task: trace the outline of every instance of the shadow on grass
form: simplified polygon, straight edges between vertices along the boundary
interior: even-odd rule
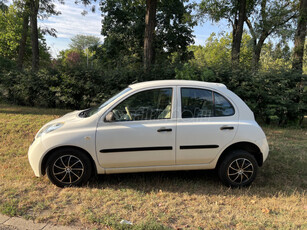
[[[265,165],[258,170],[258,175],[251,186],[237,189],[231,189],[220,182],[216,170],[175,171],[165,172],[132,173],[122,174],[99,175],[91,180],[88,187],[95,188],[110,188],[118,190],[132,189],[142,193],[157,192],[161,190],[173,193],[183,194],[210,195],[232,195],[239,196],[245,193],[262,197],[271,197],[281,193],[289,196],[295,192],[302,194],[304,194],[306,190],[306,183],[303,178],[299,179],[291,180],[291,178],[287,173],[273,172],[267,168],[270,164],[263,164]]]
[[[95,178],[92,179],[90,185],[91,187],[102,188],[106,187],[116,189],[132,189],[147,193],[153,191],[166,191],[176,193],[203,193],[202,188],[206,187],[205,191],[208,190],[208,187],[219,187],[221,184],[215,170],[195,170],[191,171],[178,171],[156,172],[127,173],[123,174],[117,174],[99,175]]]

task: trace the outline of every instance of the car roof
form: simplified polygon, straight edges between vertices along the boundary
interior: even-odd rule
[[[149,87],[164,86],[197,86],[213,88],[217,89],[220,88],[227,88],[224,84],[220,83],[204,82],[200,81],[184,80],[157,80],[153,81],[150,81],[142,82],[130,85],[128,86],[133,89],[137,89]]]

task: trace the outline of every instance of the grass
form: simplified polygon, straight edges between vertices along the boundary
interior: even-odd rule
[[[65,225],[72,225],[92,229],[300,229],[307,229],[307,206],[306,199],[307,177],[307,128],[287,128],[263,127],[269,142],[271,151],[268,159],[260,170],[258,176],[251,187],[240,189],[229,189],[221,184],[214,171],[200,171],[166,172],[110,175],[102,175],[92,179],[85,187],[60,189],[51,184],[46,177],[36,178],[31,169],[27,159],[27,150],[32,141],[35,134],[43,124],[67,112],[63,110],[30,108],[0,104],[0,213],[12,216],[19,216],[39,222],[46,222]],[[124,225],[120,224],[121,219],[131,221],[134,225]]]

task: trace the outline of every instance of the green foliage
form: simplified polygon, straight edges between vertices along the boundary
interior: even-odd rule
[[[25,105],[45,107],[76,108],[84,108],[89,107],[91,103],[95,100],[99,90],[103,89],[101,79],[98,74],[94,72],[75,69],[70,69],[62,73],[54,72],[50,72],[46,70],[41,70],[37,73],[27,72],[9,72],[3,76],[3,80],[1,82],[1,86],[2,96],[8,101],[16,104]]]
[[[8,71],[15,68],[16,67],[15,63],[11,60],[3,57],[1,55],[0,58],[0,75],[1,77],[1,73],[6,72],[4,71]]]
[[[289,124],[289,123],[298,125],[302,122],[304,115],[307,111],[307,93],[306,86],[304,89],[304,84],[306,84],[307,76],[294,73],[288,70],[282,69],[277,70],[271,69],[268,71],[261,71],[256,74],[249,70],[243,69],[239,69],[235,72],[231,72],[226,69],[224,72],[218,72],[208,67],[196,68],[187,63],[186,63],[182,69],[176,71],[176,79],[197,80],[211,82],[221,82],[227,85],[228,88],[240,96],[249,106],[258,118],[269,124],[272,122],[281,125]]]
[[[280,69],[278,70],[272,70],[264,72],[260,72],[251,77],[249,84],[246,84],[244,90],[250,90],[249,94],[245,96],[248,103],[253,111],[266,122],[269,123],[272,121],[282,125],[295,122],[297,124],[302,121],[307,111],[307,91],[303,87],[307,80],[307,76],[298,74],[287,70]]]
[[[262,36],[267,36],[271,34],[274,34],[279,36],[283,36],[283,38],[291,37],[294,33],[294,28],[291,20],[296,16],[298,8],[299,0],[262,0],[258,3],[258,7],[252,8],[250,20],[253,25],[253,31],[250,31],[252,35],[259,39]]]
[[[253,63],[254,69],[257,69],[260,57],[261,50],[267,37],[273,35],[281,37],[284,41],[290,38],[294,33],[293,20],[296,16],[298,9],[298,4],[299,0],[262,0],[258,1],[254,0],[246,0],[246,16],[244,20],[252,37],[253,54],[247,57],[249,58],[253,58]],[[198,16],[202,19],[210,19],[215,22],[218,22],[223,19],[228,21],[234,32],[236,29],[237,16],[239,15],[239,0],[203,0],[199,3]],[[240,57],[241,61],[246,59],[244,58]]]
[[[196,80],[212,82],[219,82],[223,83],[231,90],[240,96],[250,107],[254,112],[256,117],[268,123],[272,122],[281,125],[292,123],[299,124],[302,120],[307,111],[307,91],[305,86],[306,82],[306,75],[301,75],[291,71],[290,59],[291,55],[287,45],[280,44],[274,45],[270,43],[265,46],[261,57],[262,69],[257,72],[253,72],[251,64],[251,56],[252,48],[250,44],[251,38],[247,34],[243,35],[241,54],[241,63],[234,71],[230,65],[231,36],[227,35],[219,39],[213,33],[208,39],[205,46],[192,46],[189,48],[194,54],[195,57],[181,67],[176,69],[176,79]]]
[[[3,11],[7,10],[8,8],[7,4],[6,6],[7,0],[0,0],[0,10]]]
[[[55,101],[55,94],[49,87],[60,83],[56,75],[49,75],[45,69],[37,73],[27,72],[11,71],[6,73],[1,76],[0,86],[1,93],[3,98],[10,102],[17,104],[24,105],[32,105],[47,107],[52,107],[56,106]]]
[[[262,50],[260,62],[261,62],[262,71],[263,70],[269,71],[271,69],[276,69],[274,70],[281,69],[288,69],[288,71],[291,67],[291,51],[288,45],[289,44],[285,44],[279,43],[274,46],[271,42],[267,42],[269,43],[265,44]]]
[[[166,0],[162,1],[158,1],[157,12],[157,22],[156,31],[155,46],[158,52],[162,53],[166,52],[168,55],[175,52],[178,52],[184,61],[187,57],[187,53],[186,53],[188,45],[193,44],[194,42],[192,32],[193,32],[192,28],[196,25],[196,23],[192,16],[193,4],[188,4],[188,0]]]
[[[10,5],[6,11],[0,11],[0,54],[1,58],[9,59],[13,62],[17,60],[20,42],[22,34],[22,25],[23,23],[22,14],[17,4]],[[50,61],[50,55],[47,46],[46,41],[43,35],[43,31],[39,30],[39,43],[41,63],[44,66],[48,65]],[[25,61],[26,65],[30,65],[31,53],[31,35],[29,31],[27,34],[27,40],[25,50]]]
[[[1,11],[0,9],[0,56],[1,56],[12,59],[16,57],[18,52],[18,47],[21,36],[22,24],[22,19],[17,10],[15,6],[11,5],[6,11]]]
[[[62,67],[63,69],[67,68],[71,68],[81,66],[85,60],[85,59],[84,55],[82,51],[72,50],[63,50],[65,51],[61,51],[58,56],[56,61],[57,65],[57,67]]]
[[[101,10],[103,18],[102,23],[102,34],[105,38],[103,48],[106,52],[102,54],[111,59],[122,58],[126,55],[137,55],[139,60],[141,56],[143,49],[142,49],[144,37],[145,25],[145,1],[119,0],[121,1],[113,0],[108,0],[101,3]]]
[[[239,12],[239,0],[202,0],[199,4],[198,12],[198,16],[202,19],[204,19],[204,16],[207,16],[206,19],[210,19],[215,22],[219,22],[220,20],[225,19],[233,25]],[[254,9],[255,5],[258,2],[255,0],[247,0],[246,8],[246,12],[248,16],[253,9]]]
[[[25,210],[25,208],[19,208],[18,199],[12,197],[11,196],[9,200],[4,202],[0,204],[0,212],[6,215],[11,216],[19,216],[24,214]]]
[[[90,48],[88,47],[99,46],[100,44],[100,38],[95,36],[87,35],[75,35],[75,36],[71,38],[71,42],[69,45],[70,49],[74,50],[83,51],[86,49]]]
[[[190,46],[189,49],[194,55],[194,58],[190,59],[182,68],[176,70],[176,78],[181,79],[186,79],[208,81],[214,81],[219,82],[225,79],[222,78],[227,79],[232,70],[231,61],[231,49],[232,35],[228,33],[222,36],[218,36],[214,33],[212,33],[206,42],[206,46]],[[252,48],[250,44],[251,38],[248,34],[244,33],[243,35],[241,53],[240,57],[241,61],[239,68],[246,69],[251,69],[251,58]]]

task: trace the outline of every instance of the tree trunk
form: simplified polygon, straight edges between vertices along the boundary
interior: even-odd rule
[[[32,69],[33,71],[37,71],[39,66],[39,48],[38,35],[37,18],[39,6],[39,0],[33,0],[31,1],[30,2],[30,13],[31,31],[31,36],[32,54]]]
[[[235,22],[233,28],[233,32],[232,49],[231,53],[232,63],[233,68],[236,68],[239,63],[239,59],[241,42],[242,38],[244,21],[246,17],[246,0],[243,0],[239,1],[239,18],[234,20],[236,21]]]
[[[258,41],[259,42],[254,42],[253,53],[253,67],[255,71],[257,71],[259,67],[259,64],[261,52],[265,39],[269,36],[269,33],[265,31],[263,31]]]
[[[305,42],[306,35],[307,19],[307,0],[300,0],[300,5],[299,14],[296,31],[294,45],[294,53],[293,58],[292,69],[302,73],[303,69],[304,46]]]
[[[18,68],[21,69],[23,68],[23,65],[25,53],[26,43],[28,31],[29,15],[27,12],[27,9],[25,9],[25,11],[23,13],[23,22],[22,35],[19,46],[18,61],[17,60],[18,66]]]
[[[156,22],[156,16],[157,0],[146,0],[146,7],[145,26],[144,47],[144,69],[145,73],[149,72],[150,70],[151,64],[155,63],[154,62],[154,44],[153,46],[154,41],[154,37]]]

